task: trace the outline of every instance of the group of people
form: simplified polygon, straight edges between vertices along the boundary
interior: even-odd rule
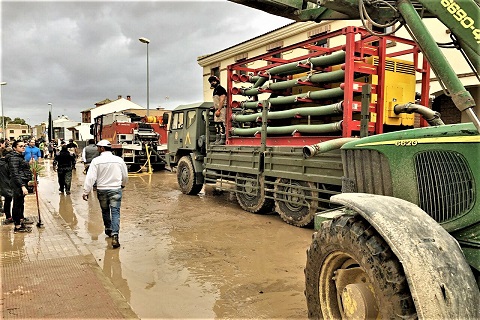
[[[112,248],[120,247],[119,237],[120,219],[120,209],[123,189],[128,181],[128,174],[127,167],[123,159],[113,154],[111,143],[106,140],[102,140],[96,144],[92,138],[82,152],[82,160],[85,165],[85,179],[82,198],[87,201],[92,190],[96,190],[101,209],[106,235],[112,238]],[[27,188],[33,177],[29,166],[35,161],[40,161],[44,155],[36,145],[34,139],[27,142],[16,140],[10,145],[8,140],[0,139],[0,209],[5,215],[5,224],[14,224],[14,233],[25,232],[31,232],[30,226],[33,222],[24,216],[24,210],[25,196],[29,193]],[[72,145],[61,143],[60,151],[54,155],[53,169],[57,172],[60,193],[69,195],[71,191],[72,172],[76,161],[76,155],[71,151]]]
[[[28,226],[34,222],[24,217],[24,198],[28,193],[28,186],[33,177],[30,168],[30,162],[37,161],[42,158],[31,147],[32,141],[28,143],[29,150],[28,159],[26,158],[27,154],[27,142],[20,140],[13,141],[10,146],[9,140],[0,139],[0,194],[4,199],[3,206],[0,200],[0,206],[5,216],[4,224],[14,224],[14,233],[25,232],[30,232],[32,227]],[[32,144],[35,145],[35,140]]]

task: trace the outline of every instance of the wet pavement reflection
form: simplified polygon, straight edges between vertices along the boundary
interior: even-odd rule
[[[130,177],[124,192],[121,212],[120,249],[112,249],[110,240],[104,233],[100,208],[95,194],[91,194],[88,202],[82,200],[82,187],[85,175],[81,171],[82,165],[78,164],[72,178],[72,195],[59,194],[56,176],[51,169],[51,161],[47,160],[45,174],[40,180],[39,193],[43,201],[48,202],[69,228],[76,234],[92,253],[100,267],[130,304],[140,318],[307,318],[306,303],[303,295],[304,285],[303,271],[305,260],[305,251],[310,243],[313,230],[296,228],[283,223],[277,215],[256,215],[245,212],[225,194],[220,196],[186,196],[179,191],[174,173],[164,171]],[[9,244],[20,247],[29,245],[23,243],[13,243],[13,238]],[[21,241],[22,237],[16,237],[15,241]],[[2,244],[8,244],[4,238]]]

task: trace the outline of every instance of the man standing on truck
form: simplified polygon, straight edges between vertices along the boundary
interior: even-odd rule
[[[213,75],[208,78],[208,80],[211,85],[211,89],[213,89],[213,101],[215,113],[214,116],[214,120],[216,131],[216,141],[212,144],[219,145],[224,145],[226,138],[225,121],[226,115],[226,111],[227,93],[224,87],[220,85],[220,79],[216,76]]]
[[[83,200],[88,201],[89,194],[92,190],[95,182],[97,186],[97,197],[100,204],[106,235],[112,238],[112,247],[117,249],[120,245],[119,241],[120,211],[122,195],[122,190],[128,180],[128,174],[127,167],[122,158],[114,155],[111,151],[111,143],[107,140],[102,140],[97,143],[98,151],[100,155],[93,159],[90,166],[85,179],[84,185]]]

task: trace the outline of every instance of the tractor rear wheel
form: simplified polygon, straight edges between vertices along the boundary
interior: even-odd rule
[[[402,266],[399,261],[383,238],[361,216],[343,215],[322,224],[320,230],[314,234],[312,243],[307,253],[307,261],[305,271],[306,288],[305,292],[309,318],[340,319],[391,319],[395,318],[410,319],[416,318],[416,311]]]
[[[236,180],[237,187],[236,188],[236,197],[238,202],[243,209],[249,212],[254,213],[263,213],[270,212],[273,206],[273,199],[267,199],[264,189],[264,181],[262,177],[257,178],[257,176],[253,175],[238,173]]]
[[[182,193],[189,195],[194,195],[198,194],[201,190],[204,184],[198,184],[196,180],[196,173],[190,156],[184,156],[180,158],[177,167],[177,180]]]
[[[280,178],[278,178],[275,185],[275,209],[283,220],[289,224],[299,227],[304,227],[309,225],[313,222],[314,216],[318,208],[318,200],[310,199],[306,199],[306,197],[313,198],[318,198],[318,192],[314,191],[316,188],[314,183],[310,182]]]

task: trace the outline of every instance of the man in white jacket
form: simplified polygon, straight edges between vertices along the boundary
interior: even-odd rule
[[[100,155],[92,160],[84,183],[83,200],[88,201],[89,194],[92,190],[95,183],[97,190],[97,196],[101,207],[103,220],[105,228],[105,234],[112,238],[112,247],[116,248],[120,247],[119,238],[120,216],[120,211],[122,195],[122,191],[128,180],[128,174],[127,167],[123,159],[111,153],[111,143],[107,140],[101,140],[96,145]]]

